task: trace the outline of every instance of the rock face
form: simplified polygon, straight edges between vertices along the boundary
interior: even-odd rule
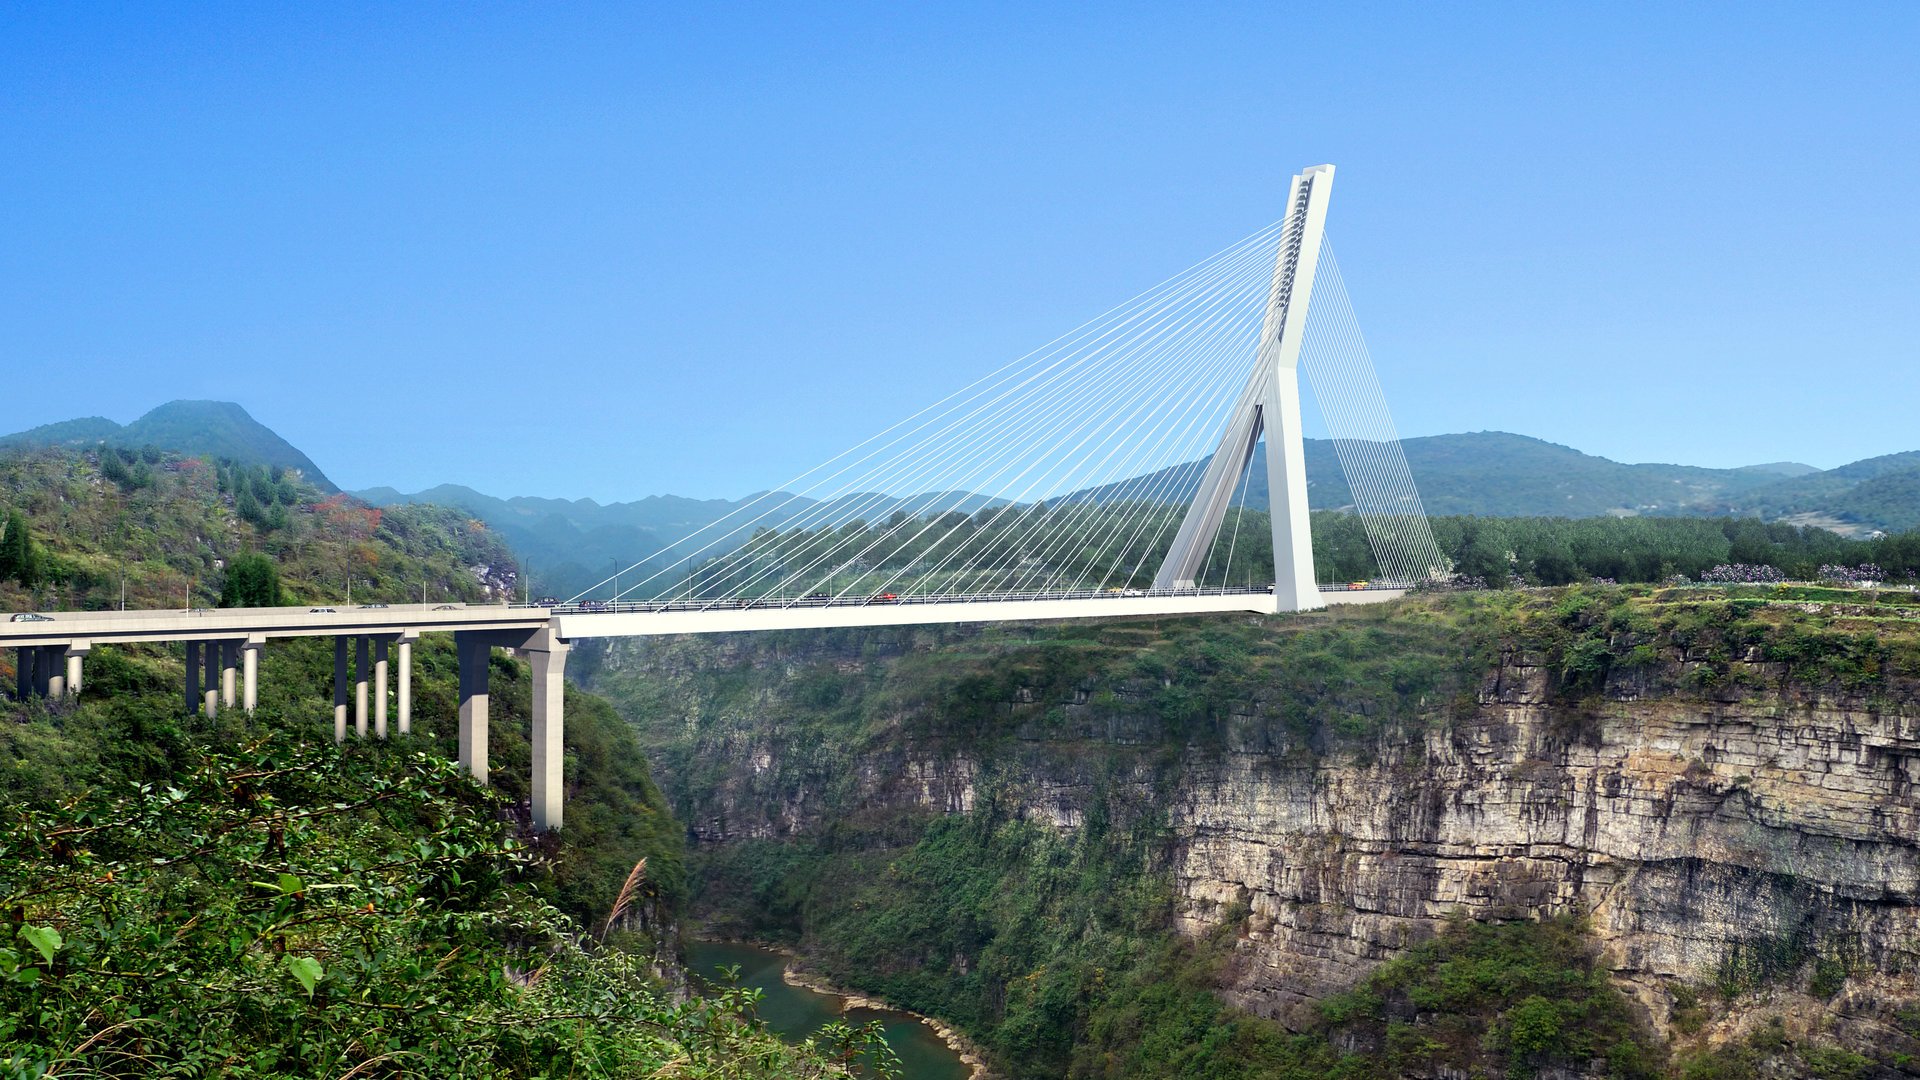
[[[1418,746],[1385,747],[1372,764],[1330,763],[1287,769],[1254,748],[1192,761],[1173,808],[1179,850],[1173,871],[1187,902],[1185,929],[1197,932],[1219,904],[1249,899],[1255,916],[1228,994],[1250,1011],[1288,1021],[1324,995],[1346,988],[1409,942],[1428,936],[1455,906],[1475,917],[1586,910],[1616,974],[1662,1030],[1669,1026],[1676,982],[1756,986],[1768,975],[1785,977],[1781,1008],[1807,1025],[1822,1024],[1847,1041],[1883,1046],[1909,1041],[1893,1022],[1891,1005],[1915,997],[1912,975],[1920,948],[1920,831],[1913,786],[1920,732],[1913,708],[1817,695],[1700,701],[1644,698],[1634,679],[1614,682],[1604,702],[1573,709],[1549,702],[1545,671],[1509,655],[1470,713],[1432,729]]]
[[[1137,811],[1163,814],[1172,832],[1164,867],[1181,897],[1179,929],[1198,935],[1236,902],[1252,911],[1222,992],[1239,1007],[1300,1027],[1321,998],[1349,988],[1400,949],[1434,935],[1455,908],[1477,918],[1586,911],[1615,975],[1659,1032],[1684,1042],[1733,1038],[1755,1022],[1757,1001],[1795,1032],[1818,1030],[1849,1044],[1919,1051],[1894,1014],[1915,997],[1920,958],[1920,813],[1913,781],[1920,762],[1920,694],[1913,685],[1880,685],[1872,697],[1794,683],[1752,652],[1722,681],[1687,678],[1704,663],[1678,650],[1614,672],[1581,701],[1556,696],[1543,658],[1508,650],[1476,689],[1428,710],[1422,730],[1342,753],[1306,752],[1272,719],[1286,688],[1276,686],[1234,706],[1217,741],[1170,744],[1157,724],[1080,688],[1040,717],[1041,687],[1016,687],[1001,704],[1017,734],[983,749],[951,736],[930,738],[907,718],[940,702],[902,703],[890,723],[837,740],[782,720],[782,707],[715,716],[693,699],[665,707],[685,722],[674,752],[656,757],[659,780],[701,842],[803,834],[834,820],[906,806],[944,814],[972,811],[985,773],[1023,815],[1068,831],[1080,827],[1098,777]],[[699,670],[769,670],[796,682],[824,666],[859,675],[953,639],[908,634],[865,643],[628,642],[602,647],[588,681],[614,674],[670,686]],[[1692,1020],[1674,1015],[1690,986],[1704,999],[1739,991],[1747,1005]]]

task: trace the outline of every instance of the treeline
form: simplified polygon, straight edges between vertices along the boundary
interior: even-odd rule
[[[1869,540],[1852,540],[1825,529],[1764,522],[1750,518],[1482,518],[1457,516],[1432,519],[1435,538],[1457,573],[1498,584],[1501,574],[1516,576],[1531,584],[1559,585],[1606,577],[1621,582],[1658,583],[1679,574],[1695,579],[1718,565],[1771,566],[1793,580],[1813,580],[1823,565],[1854,567],[1871,563],[1882,567],[1893,580],[1920,576],[1920,529]]]
[[[636,595],[663,597],[783,596],[822,592],[836,595],[1149,587],[1172,542],[1185,508],[1151,504],[1036,506],[913,516],[898,511],[883,524],[860,520],[812,529],[760,530],[739,551],[660,575]],[[1693,580],[1720,565],[1770,566],[1793,580],[1812,580],[1823,566],[1879,565],[1895,580],[1920,576],[1920,530],[1866,540],[1851,540],[1825,529],[1739,518],[1505,518],[1456,515],[1429,519],[1446,570],[1462,579],[1507,584],[1558,585],[1597,579],[1652,583],[1683,575]],[[1227,517],[1198,579],[1204,587],[1263,585],[1272,581],[1272,528],[1267,512],[1235,509]],[[1312,527],[1316,572],[1322,583],[1375,579],[1381,574],[1362,518],[1336,511],[1314,511]]]

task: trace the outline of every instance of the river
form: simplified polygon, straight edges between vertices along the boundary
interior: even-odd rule
[[[756,946],[733,943],[697,942],[690,944],[690,967],[700,977],[718,982],[720,967],[738,965],[740,985],[763,991],[758,1016],[775,1032],[790,1041],[799,1041],[827,1023],[842,1018],[840,997],[786,984],[782,977],[787,961],[781,954]],[[911,1014],[887,1010],[856,1009],[845,1012],[844,1019],[856,1026],[877,1020],[882,1023],[887,1041],[902,1063],[902,1080],[966,1080],[971,1070],[927,1025]]]

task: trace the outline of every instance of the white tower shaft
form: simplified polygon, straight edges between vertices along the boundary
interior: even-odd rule
[[[1314,571],[1308,508],[1297,367],[1335,167],[1321,164],[1294,176],[1265,319],[1253,368],[1168,555],[1155,577],[1155,589],[1193,587],[1263,430],[1267,436],[1268,478],[1275,565],[1275,610],[1288,611],[1322,607]]]

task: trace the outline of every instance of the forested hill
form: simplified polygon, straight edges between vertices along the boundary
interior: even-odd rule
[[[9,610],[129,607],[150,608],[218,605],[234,561],[250,554],[272,559],[286,603],[344,601],[350,586],[354,601],[504,600],[518,591],[515,557],[499,534],[455,509],[430,506],[373,508],[345,495],[327,495],[290,471],[163,453],[148,446],[145,454],[105,447],[92,450],[40,448],[0,454],[0,511],[24,525],[37,550],[26,573],[0,573],[0,607]]]
[[[125,426],[103,417],[89,417],[48,424],[0,438],[0,449],[41,447],[93,449],[105,446],[136,449],[148,447],[188,457],[206,456],[296,472],[298,478],[328,494],[338,490],[305,454],[247,413],[240,405],[230,402],[178,400],[161,405]]]

